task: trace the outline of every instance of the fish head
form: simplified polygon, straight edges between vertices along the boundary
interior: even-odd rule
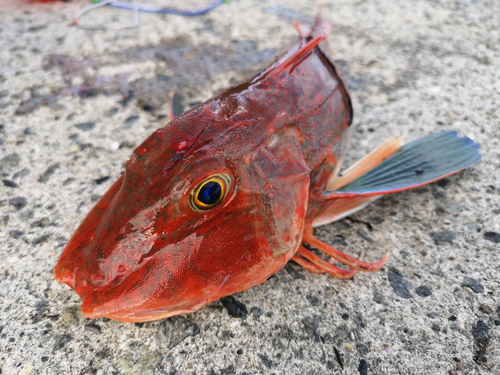
[[[69,241],[54,271],[56,279],[72,287],[83,298],[82,313],[89,318],[106,317],[122,321],[149,321],[197,310],[210,302],[261,283],[286,264],[300,244],[309,197],[309,169],[303,158],[297,131],[275,120],[273,127],[258,127],[260,122],[268,119],[255,118],[255,112],[221,100],[187,113],[153,134],[135,150],[122,175],[94,207]],[[231,107],[228,115],[226,105]]]

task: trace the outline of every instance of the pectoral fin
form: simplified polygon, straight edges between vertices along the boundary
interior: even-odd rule
[[[463,138],[459,137],[456,132],[439,132],[413,141],[405,145],[377,166],[353,181],[332,191],[323,192],[323,198],[327,200],[378,196],[411,189],[430,183],[457,172],[479,161],[482,156],[478,153],[479,145],[467,137]]]
[[[182,104],[182,100],[181,96],[177,92],[173,92],[171,95],[171,101],[170,114],[171,120],[172,120],[180,115],[184,112],[184,109]]]

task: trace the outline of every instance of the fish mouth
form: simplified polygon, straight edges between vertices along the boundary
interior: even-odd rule
[[[166,308],[148,309],[141,308],[141,304],[137,302],[137,306],[127,306],[126,308],[120,307],[116,301],[110,301],[102,304],[96,303],[95,298],[96,300],[95,292],[89,292],[83,299],[83,303],[81,307],[82,313],[85,317],[90,319],[103,318],[103,317],[122,322],[142,322],[158,320],[168,318],[177,315],[194,312],[206,305],[206,301],[201,302],[191,307],[183,306],[179,306],[171,308]]]
[[[92,319],[101,318],[105,317],[110,319],[122,322],[144,322],[165,319],[173,316],[193,312],[197,309],[189,309],[169,311],[165,310],[141,311],[134,312],[134,311],[125,310],[107,313],[104,311],[98,311],[102,309],[96,309],[93,311],[87,311],[82,305],[82,314],[87,318]]]

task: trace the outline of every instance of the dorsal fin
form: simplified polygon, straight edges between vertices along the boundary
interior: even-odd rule
[[[332,30],[331,23],[323,21],[322,16],[322,7],[323,6],[319,5],[319,10],[312,25],[305,24],[301,22],[296,21],[292,24],[299,34],[300,39],[306,40],[311,38],[314,35],[322,35],[326,36],[330,34]]]
[[[319,44],[321,42],[327,38],[323,35],[319,35],[314,38],[301,47],[288,59],[279,66],[278,66],[274,72],[276,74],[284,71],[289,68],[293,69],[292,70],[306,59]]]

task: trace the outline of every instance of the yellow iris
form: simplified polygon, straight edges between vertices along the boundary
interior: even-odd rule
[[[225,196],[229,185],[229,177],[224,174],[218,174],[210,177],[199,184],[192,192],[190,198],[190,202],[193,209],[198,210],[208,210],[219,204]]]

